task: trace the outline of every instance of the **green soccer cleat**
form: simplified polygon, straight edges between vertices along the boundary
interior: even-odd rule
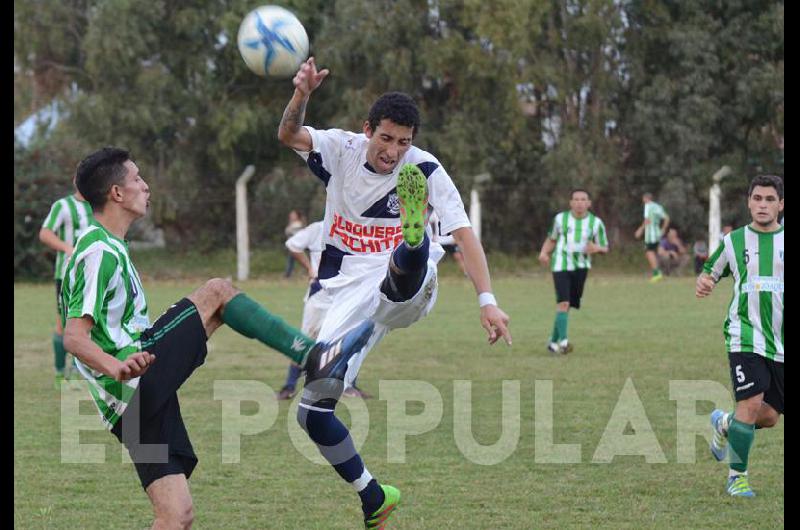
[[[381,507],[370,515],[365,517],[365,528],[370,529],[384,529],[389,519],[400,502],[401,495],[399,490],[393,486],[381,485],[385,498],[384,502]]]
[[[730,477],[729,478],[727,484],[727,491],[731,496],[740,497],[752,497],[756,496],[749,484],[748,478],[746,474],[740,474]]]
[[[400,216],[402,233],[405,241],[412,247],[416,247],[423,241],[427,224],[428,197],[427,180],[425,176],[417,166],[412,164],[403,164],[397,179],[397,193],[400,203]]]

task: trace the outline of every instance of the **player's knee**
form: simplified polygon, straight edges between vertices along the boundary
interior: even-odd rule
[[[751,399],[741,401],[737,403],[735,414],[736,419],[745,423],[755,423],[758,417],[762,404],[762,399],[751,398]]]
[[[557,305],[557,310],[560,312],[566,312],[568,311],[570,306],[569,302],[559,302]]]
[[[778,424],[780,416],[778,412],[770,408],[769,412],[765,415],[760,423],[762,427],[766,428],[770,428],[774,427]]]
[[[221,278],[213,278],[208,280],[204,286],[205,291],[216,299],[221,303],[225,303],[238,293],[238,291],[233,285],[230,280]]]
[[[166,528],[178,530],[187,530],[191,528],[194,519],[193,504],[190,498],[189,500],[179,502],[171,506],[167,509],[162,510],[156,514],[156,525],[153,527]]]

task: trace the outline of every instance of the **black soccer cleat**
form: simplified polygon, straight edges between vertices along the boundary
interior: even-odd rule
[[[374,321],[366,320],[337,339],[329,342],[319,342],[313,346],[308,355],[304,368],[306,372],[306,386],[315,381],[326,379],[331,379],[343,382],[348,366],[348,361],[364,347],[374,331]]]

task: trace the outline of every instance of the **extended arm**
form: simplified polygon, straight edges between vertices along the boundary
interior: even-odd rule
[[[283,144],[293,149],[304,151],[309,151],[313,148],[311,135],[303,126],[306,108],[311,94],[328,74],[330,70],[324,69],[318,72],[313,58],[313,56],[303,63],[293,80],[295,90],[285,110],[279,126],[278,137]]]
[[[464,262],[467,274],[471,279],[478,294],[491,293],[491,281],[485,254],[481,244],[475,235],[471,227],[463,227],[453,231],[452,235],[460,248],[464,257]],[[481,323],[489,335],[489,343],[494,344],[501,336],[507,344],[511,345],[512,339],[508,326],[509,318],[494,302],[481,307]]]

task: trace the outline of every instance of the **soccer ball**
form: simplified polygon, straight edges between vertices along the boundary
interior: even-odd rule
[[[252,10],[243,20],[239,28],[237,41],[240,54],[251,71],[260,76],[288,77],[294,75],[308,55],[309,41],[304,27],[293,13],[282,7],[271,5],[265,5]]]

